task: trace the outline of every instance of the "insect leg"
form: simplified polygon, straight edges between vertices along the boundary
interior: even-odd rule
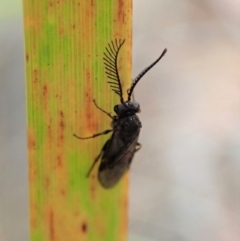
[[[93,100],[94,103],[97,108],[106,114],[112,119],[113,119],[113,116],[109,113],[104,110],[98,106],[95,100]]]
[[[110,130],[106,130],[100,133],[98,133],[88,137],[82,137],[78,136],[75,134],[72,135],[79,139],[87,139],[94,138],[98,136],[108,134],[108,133],[113,131],[111,128]]]
[[[98,156],[94,159],[94,161],[89,169],[89,171],[88,171],[86,176],[87,178],[91,175],[90,174],[94,167],[97,162],[101,156],[102,155],[102,151],[101,151]]]
[[[109,141],[109,139],[104,145],[101,151],[98,156],[94,159],[94,161],[89,169],[89,171],[87,173],[86,177],[88,178],[90,176],[91,172],[93,169],[95,165],[100,158],[104,152]]]
[[[139,143],[137,143],[135,148],[135,152],[136,152],[141,149],[142,145]]]

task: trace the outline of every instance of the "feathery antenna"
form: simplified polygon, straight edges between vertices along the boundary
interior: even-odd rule
[[[123,99],[122,88],[118,71],[117,60],[118,62],[118,55],[121,48],[125,41],[126,40],[116,40],[115,38],[115,42],[113,41],[110,42],[106,48],[104,54],[104,59],[103,57],[105,68],[105,72],[107,76],[111,81],[108,81],[112,89],[116,94],[120,96],[120,100],[122,104],[124,101]]]

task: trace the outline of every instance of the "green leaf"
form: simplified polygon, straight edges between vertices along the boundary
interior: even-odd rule
[[[32,0],[24,0],[24,9],[26,72],[28,135],[29,173],[31,241],[85,241],[125,241],[127,234],[128,179],[127,175],[112,189],[106,190],[101,187],[97,179],[97,165],[87,179],[86,175],[94,159],[99,153],[109,135],[87,140],[80,140],[73,137],[73,133],[82,136],[91,135],[109,128],[111,120],[94,106],[92,99],[96,100],[99,106],[107,111],[112,113],[113,106],[119,102],[119,98],[111,89],[106,78],[103,61],[103,53],[108,43],[115,39],[127,39],[121,51],[119,61],[119,70],[124,92],[129,88],[131,80],[131,24],[132,4],[131,0],[77,0],[47,0],[36,1]]]

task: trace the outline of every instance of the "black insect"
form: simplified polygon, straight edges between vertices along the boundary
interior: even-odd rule
[[[107,77],[111,80],[108,82],[115,93],[120,96],[120,104],[114,106],[115,115],[113,116],[98,106],[94,100],[93,100],[96,107],[107,115],[112,119],[111,126],[112,128],[88,137],[81,137],[74,134],[78,139],[87,139],[92,138],[112,132],[110,139],[106,142],[98,156],[96,157],[87,174],[88,177],[96,163],[101,157],[101,161],[98,172],[98,177],[99,181],[104,188],[110,188],[114,186],[129,168],[135,153],[142,147],[138,142],[139,133],[142,126],[139,118],[136,113],[140,112],[140,105],[136,102],[131,100],[134,88],[142,77],[165,55],[167,49],[164,50],[158,59],[140,73],[133,81],[130,88],[127,92],[128,97],[126,101],[123,98],[122,88],[118,70],[118,58],[119,52],[125,41],[126,40],[115,40],[108,44],[105,50],[103,58]]]

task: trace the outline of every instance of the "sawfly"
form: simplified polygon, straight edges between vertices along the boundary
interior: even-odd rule
[[[90,168],[87,174],[88,178],[95,165],[101,157],[101,162],[98,171],[98,179],[101,185],[105,188],[110,188],[114,186],[126,172],[129,168],[135,153],[142,147],[138,141],[139,133],[142,126],[138,116],[136,114],[140,112],[140,105],[132,99],[133,91],[140,79],[164,56],[168,49],[165,49],[159,57],[150,65],[146,68],[133,80],[131,85],[127,92],[127,100],[123,99],[122,87],[118,70],[118,59],[119,53],[125,41],[126,40],[114,40],[116,41],[111,41],[105,49],[103,60],[105,67],[105,72],[109,80],[108,82],[113,90],[120,98],[121,103],[114,106],[114,112],[117,114],[113,116],[109,113],[98,106],[94,99],[93,101],[96,107],[112,119],[111,126],[112,128],[88,137],[81,137],[74,134],[75,137],[79,139],[88,139],[107,134],[113,132],[109,140],[107,140],[99,154],[95,159]]]

